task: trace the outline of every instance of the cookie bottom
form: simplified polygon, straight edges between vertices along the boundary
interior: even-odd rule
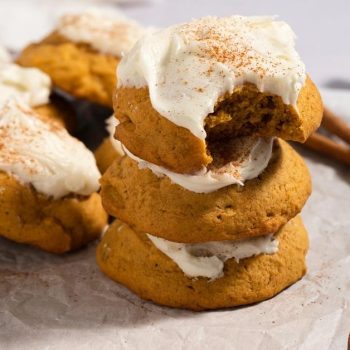
[[[104,236],[97,249],[97,262],[101,270],[110,278],[124,285],[144,299],[166,306],[196,310],[215,309],[231,307],[258,302],[272,297],[301,278],[306,273],[305,256],[308,249],[308,236],[300,217],[296,217],[283,226],[276,235],[279,242],[279,249],[277,253],[270,255],[262,254],[254,257],[243,259],[238,263],[233,259],[226,261],[223,276],[213,281],[201,277],[194,279],[188,278],[173,261],[154,246],[144,233],[135,232],[128,225],[116,220],[110,227]]]
[[[0,183],[2,191],[0,201],[0,236],[1,236],[19,243],[31,245],[48,252],[59,254],[78,249],[99,237],[107,223],[107,215],[103,208],[99,194],[94,193],[89,196],[68,196],[55,200],[45,195],[38,193],[33,187],[21,184],[16,178],[0,171]]]

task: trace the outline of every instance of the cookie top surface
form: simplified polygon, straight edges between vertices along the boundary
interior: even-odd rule
[[[23,183],[29,183],[39,192],[57,198],[73,193],[83,195],[89,195],[98,190],[100,175],[93,155],[80,141],[69,135],[66,129],[56,123],[44,122],[31,108],[11,100],[0,108],[0,170],[14,175]]]
[[[299,93],[306,80],[305,67],[294,47],[295,35],[287,23],[268,17],[251,17],[234,16],[222,18],[207,17],[187,23],[176,25],[146,36],[138,42],[128,54],[122,59],[118,68],[118,87],[148,87],[153,107],[162,115],[174,123],[188,129],[199,139],[205,139],[204,118],[213,111],[218,99],[233,92],[234,88],[248,82],[256,85],[261,92],[268,92],[280,96],[285,104],[296,106]]]

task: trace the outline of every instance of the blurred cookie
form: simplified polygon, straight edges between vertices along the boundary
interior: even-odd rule
[[[99,236],[107,223],[107,215],[103,209],[98,191],[100,174],[98,170],[92,153],[79,141],[69,135],[65,129],[56,122],[42,118],[27,106],[11,100],[0,108],[0,135],[1,141],[0,164],[0,186],[1,190],[0,209],[0,235],[17,242],[32,245],[47,251],[55,253],[64,253],[81,247]]]
[[[298,216],[285,225],[273,238],[278,241],[278,250],[269,254],[262,254],[238,260],[232,258],[227,260],[224,264],[222,275],[213,280],[203,277],[192,278],[187,276],[173,260],[159,250],[144,233],[136,232],[120,221],[115,221],[110,227],[102,239],[97,249],[97,262],[101,270],[110,278],[124,285],[144,299],[150,300],[162,305],[197,310],[225,308],[258,302],[272,297],[301,278],[306,273],[305,258],[308,247],[308,237],[301,220]],[[198,266],[202,261],[197,261]]]
[[[122,16],[119,12],[113,11],[105,13],[95,10],[88,10],[80,14],[65,15],[60,20],[56,29],[39,43],[32,44],[23,50],[17,60],[19,64],[29,67],[36,67],[47,73],[52,79],[55,86],[78,98],[86,99],[93,102],[110,107],[112,106],[112,95],[116,82],[115,69],[123,53],[129,50],[138,39],[145,33],[145,29],[133,21]]]
[[[126,156],[114,162],[103,176],[101,180],[101,194],[106,211],[110,214],[127,223],[140,232],[148,232],[171,241],[184,242],[197,242],[241,239],[275,232],[292,218],[300,212],[311,192],[311,181],[309,173],[303,159],[285,142],[277,139],[268,167],[256,178],[245,182],[244,186],[236,185],[230,185],[210,193],[197,193],[187,190],[171,181],[167,176],[158,176],[148,169],[140,169],[137,163]]]

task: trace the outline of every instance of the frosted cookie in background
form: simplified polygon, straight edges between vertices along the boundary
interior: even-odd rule
[[[104,11],[95,9],[89,9],[77,14],[66,14],[60,18],[54,31],[41,41],[25,48],[18,58],[18,64],[29,67],[36,67],[47,73],[51,78],[55,86],[77,98],[85,99],[112,108],[112,96],[116,81],[115,71],[118,63],[125,52],[131,49],[135,42],[145,34],[147,30],[134,21],[126,17],[117,10]]]
[[[15,100],[32,107],[38,113],[43,117],[51,120],[65,127],[70,132],[75,130],[77,122],[75,112],[70,104],[58,96],[52,94],[52,84],[49,76],[37,68],[25,68],[13,63],[6,59],[6,61],[0,64],[0,107],[10,100]]]
[[[31,245],[51,253],[63,253],[80,248],[89,242],[99,237],[107,222],[107,215],[103,209],[98,191],[100,174],[97,168],[93,155],[81,142],[69,135],[65,128],[53,121],[43,117],[28,106],[11,99],[0,107],[0,135],[1,141],[0,164],[0,186],[1,190],[0,209],[0,235],[16,242]]]

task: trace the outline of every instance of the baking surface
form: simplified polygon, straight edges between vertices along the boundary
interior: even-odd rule
[[[103,276],[95,264],[95,243],[79,252],[60,257],[53,256],[0,238],[0,349],[98,349],[117,348],[140,349],[177,349],[181,348],[202,349],[216,348],[221,349],[345,349],[350,328],[350,238],[350,175],[347,169],[308,152],[304,152],[313,177],[314,191],[303,212],[303,217],[310,234],[311,246],[307,259],[309,271],[305,278],[270,300],[255,305],[228,310],[197,313],[161,307],[141,300],[126,289]],[[329,107],[340,112],[350,120],[350,92],[324,90],[323,95]]]

